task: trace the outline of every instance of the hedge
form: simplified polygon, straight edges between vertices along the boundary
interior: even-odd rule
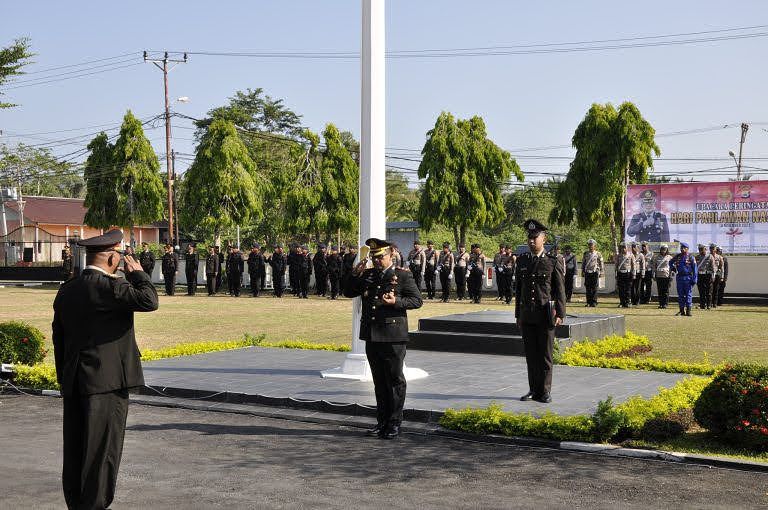
[[[39,329],[27,323],[20,321],[10,321],[0,323],[0,362],[5,363],[12,363],[33,364],[42,362],[48,352],[44,347],[44,341],[45,337]]]

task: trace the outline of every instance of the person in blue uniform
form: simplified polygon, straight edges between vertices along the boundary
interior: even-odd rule
[[[687,243],[680,242],[680,253],[673,258],[670,262],[671,271],[675,274],[677,287],[679,311],[676,315],[687,316],[691,316],[692,298],[692,291],[697,282],[697,266],[695,258],[689,254],[689,247]]]

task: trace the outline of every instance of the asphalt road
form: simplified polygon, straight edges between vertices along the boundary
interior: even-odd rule
[[[396,442],[364,438],[359,429],[233,414],[163,408],[132,404],[114,508],[313,508],[613,508],[765,508],[768,504],[768,474],[560,451],[469,442],[432,436],[406,435]],[[0,509],[64,508],[59,479],[61,460],[61,399],[0,394]]]

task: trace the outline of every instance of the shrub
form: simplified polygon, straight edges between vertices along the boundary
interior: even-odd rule
[[[641,437],[646,440],[656,442],[660,442],[675,438],[681,435],[691,428],[694,422],[693,414],[693,410],[689,408],[670,413],[662,417],[653,418],[647,421],[643,426],[640,432]]]
[[[720,370],[709,385],[703,390],[694,407],[694,414],[697,422],[716,436],[742,447],[758,450],[768,450],[768,367],[756,364],[736,364],[731,366],[727,366]]]
[[[35,389],[43,389],[58,390],[59,386],[57,380],[55,367],[53,365],[39,364],[33,366],[18,364],[14,366],[14,384],[20,387]]]
[[[47,351],[44,347],[44,335],[40,330],[24,322],[18,321],[0,322],[0,362],[7,363],[35,364],[40,362],[45,358]]]

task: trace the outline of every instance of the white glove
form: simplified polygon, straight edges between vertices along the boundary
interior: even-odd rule
[[[451,280],[453,279],[453,275],[451,272],[448,276],[448,279]]]
[[[435,275],[438,275],[440,271],[439,270],[435,270]]]

